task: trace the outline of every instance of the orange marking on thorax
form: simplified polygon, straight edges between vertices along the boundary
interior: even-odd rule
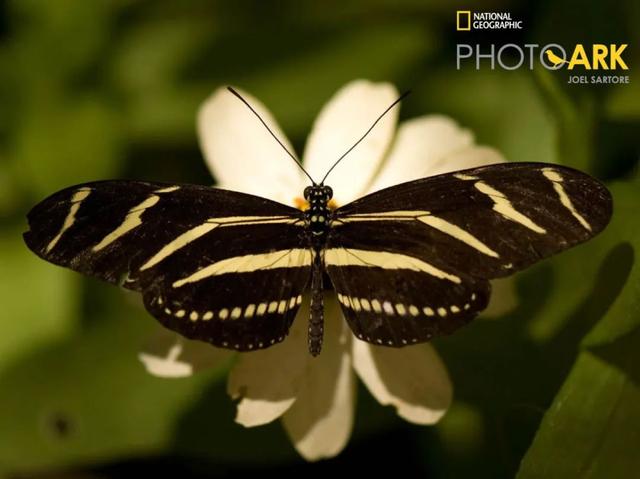
[[[301,210],[301,211],[305,211],[309,209],[309,204],[304,198],[300,197],[295,197],[294,200],[295,207]]]
[[[296,208],[300,209],[302,211],[308,210],[310,206],[308,202],[304,198],[300,197],[295,197],[293,202]],[[337,202],[333,199],[328,202],[327,206],[331,211],[337,210],[338,206]]]

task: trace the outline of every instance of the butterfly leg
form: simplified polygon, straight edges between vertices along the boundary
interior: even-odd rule
[[[308,333],[308,347],[311,355],[316,356],[320,353],[322,346],[324,326],[323,281],[323,274],[324,268],[321,255],[319,251],[315,250],[312,268],[311,291],[310,315]]]

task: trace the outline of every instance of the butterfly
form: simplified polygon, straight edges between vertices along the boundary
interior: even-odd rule
[[[338,208],[331,207],[333,190],[324,183],[331,171],[406,94],[395,101],[351,148],[334,163],[320,183],[312,182],[303,192],[308,208],[301,210],[253,195],[198,185],[112,180],[71,186],[48,197],[28,212],[29,230],[23,236],[28,247],[43,259],[142,293],[145,307],[162,325],[188,338],[206,341],[216,346],[243,351],[261,350],[284,340],[308,290],[310,298],[308,345],[312,356],[321,352],[323,333],[323,295],[328,280],[336,294],[347,322],[358,339],[377,345],[400,348],[451,333],[470,321],[489,304],[490,279],[508,276],[550,256],[592,238],[606,227],[612,214],[612,198],[605,186],[585,173],[563,166],[541,163],[502,163],[424,178],[383,189]],[[228,89],[251,109],[275,139],[280,142],[256,112],[234,89]]]

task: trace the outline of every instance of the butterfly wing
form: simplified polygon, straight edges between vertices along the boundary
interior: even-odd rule
[[[459,273],[455,274],[436,268],[431,264],[388,248],[384,251],[371,249],[371,245],[361,241],[359,248],[344,248],[341,244],[341,238],[336,238],[325,254],[325,266],[341,304],[344,315],[357,338],[376,344],[399,347],[426,341],[436,336],[449,334],[469,321],[487,305],[490,289],[488,281]]]
[[[326,268],[341,301],[346,318],[357,336],[372,342],[397,346],[426,340],[436,335],[449,333],[469,321],[488,304],[489,292],[488,279],[507,276],[540,260],[591,238],[603,229],[610,219],[612,208],[611,196],[602,184],[585,174],[566,167],[537,163],[508,163],[482,167],[413,181],[376,192],[336,210],[325,256]],[[373,309],[373,300],[382,306]]]
[[[142,293],[145,306],[162,324],[190,338],[204,340],[218,346],[247,350],[265,347],[284,339],[294,318],[310,275],[311,254],[305,242],[300,211],[284,205],[251,195],[194,185],[175,185],[130,181],[106,181],[75,186],[58,192],[34,207],[28,215],[30,230],[23,236],[29,248],[46,260]]]

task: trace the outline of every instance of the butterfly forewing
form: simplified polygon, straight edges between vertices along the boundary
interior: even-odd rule
[[[585,174],[569,168],[539,163],[505,163],[426,178],[391,187],[364,197],[337,210],[334,224],[339,235],[347,241],[353,236],[369,238],[380,247],[391,247],[450,267],[477,277],[490,278],[505,276],[593,237],[604,228],[610,219],[612,203],[610,194],[602,184]]]
[[[569,168],[539,163],[509,163],[489,166],[412,181],[376,192],[338,209],[335,214],[325,256],[327,270],[337,292],[342,295],[343,310],[356,334],[370,337],[372,342],[386,341],[398,346],[454,330],[486,307],[489,293],[488,279],[505,276],[588,239],[603,229],[609,221],[612,205],[610,194],[602,184],[585,174]],[[379,314],[372,314],[371,301],[388,302]]]
[[[174,185],[128,181],[108,181],[75,186],[55,194],[35,207],[28,215],[31,230],[24,234],[27,245],[45,260],[142,292],[146,308],[166,326],[190,338],[205,340],[216,345],[244,350],[266,347],[284,338],[299,306],[309,277],[311,257],[302,229],[304,225],[297,210],[266,199],[240,193],[192,185]]]

